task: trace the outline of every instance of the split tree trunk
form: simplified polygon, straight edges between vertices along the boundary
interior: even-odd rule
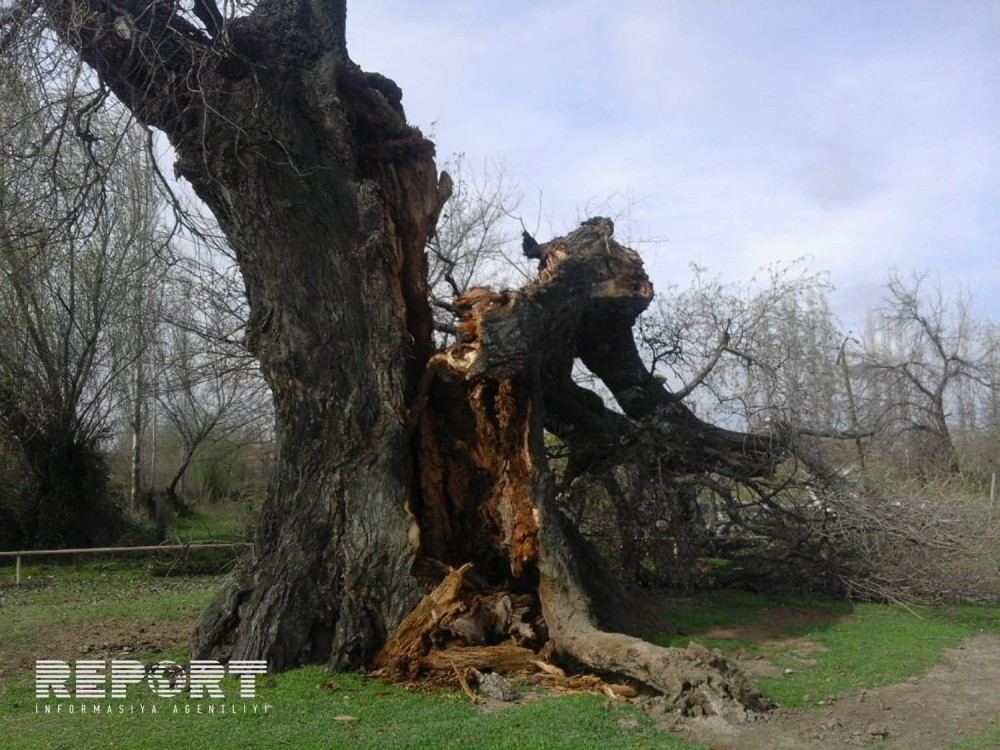
[[[552,429],[590,461],[628,447],[633,420],[646,420],[676,467],[709,467],[755,456],[764,467],[772,458],[769,446],[702,424],[650,377],[636,353],[630,327],[653,293],[637,255],[613,242],[610,222],[600,220],[545,248],[541,278],[521,293],[478,291],[461,301],[468,313],[455,348],[432,358],[424,249],[449,188],[438,184],[431,144],[405,123],[396,84],[358,69],[346,55],[344,1],[261,0],[247,16],[227,21],[225,33],[199,30],[168,2],[150,5],[143,0],[42,0],[49,20],[141,121],[164,130],[179,155],[176,167],[213,211],[234,249],[245,279],[251,314],[246,338],[274,392],[279,461],[248,566],[233,578],[199,620],[194,636],[198,656],[266,658],[272,671],[320,661],[340,669],[378,662],[401,671],[425,645],[390,637],[442,572],[472,563],[479,591],[493,593],[509,635],[536,649],[549,641],[563,657],[602,671],[621,673],[688,706],[758,707],[761,699],[705,653],[667,650],[597,629],[613,609],[628,614],[627,596],[556,509],[544,448],[543,428]],[[615,413],[569,378],[576,356],[609,386],[626,415]],[[427,647],[501,637],[465,623]]]
[[[768,702],[720,659],[700,649],[663,649],[629,636],[600,630],[612,615],[639,614],[605,568],[595,564],[558,510],[545,450],[546,394],[561,387],[582,349],[627,405],[643,401],[663,407],[664,418],[681,428],[700,423],[683,421],[685,408],[653,393],[660,386],[638,362],[630,326],[653,296],[639,256],[612,240],[612,222],[599,218],[567,236],[541,246],[542,268],[538,280],[519,292],[476,289],[455,303],[465,314],[455,346],[430,360],[418,410],[420,488],[414,509],[421,530],[417,554],[465,571],[471,562],[480,577],[478,585],[467,585],[466,607],[454,605],[462,588],[431,593],[427,611],[416,613],[378,656],[377,663],[390,673],[412,677],[442,660],[431,655],[435,649],[476,647],[508,640],[536,646],[545,642],[558,659],[609,674],[617,674],[667,696],[685,712],[735,715],[766,707]],[[497,632],[494,600],[498,591],[537,595],[538,614],[528,607],[520,617],[501,619],[508,632]],[[731,434],[701,424],[702,447],[688,447],[689,460],[724,460]],[[580,412],[562,414],[563,435],[571,435],[574,423],[589,418]]]

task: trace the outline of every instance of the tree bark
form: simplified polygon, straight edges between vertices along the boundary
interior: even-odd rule
[[[233,579],[200,619],[194,636],[197,654],[267,659],[272,670],[325,660],[338,668],[366,663],[419,598],[419,589],[408,573],[413,560],[407,504],[414,474],[406,424],[409,402],[429,353],[431,324],[423,250],[441,206],[432,145],[405,122],[398,87],[382,77],[363,73],[346,55],[344,2],[261,1],[248,16],[228,21],[225,34],[211,39],[168,3],[49,0],[44,9],[61,35],[141,121],[165,131],[178,156],[175,168],[213,211],[234,249],[244,277],[251,313],[246,337],[272,389],[276,411],[278,465],[256,536],[253,563]]]
[[[130,417],[130,426],[132,442],[130,456],[130,506],[133,512],[138,514],[141,510],[142,477],[141,473],[142,459],[142,441],[144,424],[143,419],[143,402],[145,394],[145,387],[142,356],[136,360],[133,385],[135,390]]]
[[[397,86],[381,76],[364,73],[348,59],[344,43],[345,3],[261,0],[248,16],[228,21],[223,34],[207,36],[166,3],[149,5],[143,0],[42,0],[61,34],[141,120],[165,131],[178,154],[177,168],[216,215],[238,257],[251,309],[247,338],[272,389],[276,411],[278,466],[256,535],[253,560],[231,580],[198,621],[193,641],[197,657],[266,658],[272,671],[316,661],[347,669],[379,661],[388,671],[407,672],[415,654],[442,639],[453,644],[481,638],[473,625],[404,623],[428,586],[471,563],[476,585],[454,591],[521,602],[518,617],[505,622],[506,634],[538,648],[549,640],[566,660],[625,675],[693,710],[719,711],[726,700],[744,711],[764,702],[722,663],[699,651],[677,652],[599,630],[600,624],[621,623],[636,608],[557,509],[544,447],[545,426],[580,448],[580,461],[612,460],[642,434],[663,442],[662,454],[679,470],[767,469],[775,460],[774,446],[754,437],[702,424],[649,374],[635,348],[630,328],[653,294],[638,255],[613,241],[611,222],[599,219],[538,249],[540,278],[521,292],[474,290],[455,304],[466,313],[455,347],[432,358],[425,247],[449,188],[437,179],[432,145],[405,122]],[[608,385],[625,414],[606,408],[597,396],[569,383],[572,363],[577,356]],[[487,643],[504,635],[483,630]]]

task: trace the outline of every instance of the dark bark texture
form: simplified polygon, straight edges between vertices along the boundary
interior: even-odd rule
[[[455,347],[432,357],[424,248],[447,194],[447,181],[438,181],[431,144],[405,122],[399,89],[387,78],[362,72],[346,55],[344,2],[263,0],[245,17],[226,21],[221,32],[209,13],[204,31],[177,13],[174,4],[127,0],[42,0],[58,32],[142,121],[165,131],[178,154],[177,168],[216,215],[239,259],[252,311],[247,338],[274,392],[279,464],[257,534],[253,561],[236,574],[200,619],[194,635],[197,656],[267,659],[272,671],[320,661],[341,669],[376,663],[388,673],[412,677],[428,669],[432,650],[513,645],[548,658],[625,676],[697,713],[761,708],[766,703],[720,660],[697,650],[667,650],[598,628],[634,620],[634,603],[556,506],[556,488],[546,460],[546,429],[572,449],[571,470],[581,473],[616,463],[644,439],[674,471],[769,472],[782,453],[780,444],[704,424],[652,377],[636,351],[630,328],[653,294],[638,255],[614,241],[611,221],[593,219],[569,235],[530,249],[540,261],[539,279],[518,292],[476,289],[455,303],[464,314]],[[623,411],[618,413],[570,379],[577,357],[606,384]]]
[[[175,168],[213,211],[238,256],[252,312],[246,338],[272,388],[277,415],[278,467],[257,533],[254,562],[233,579],[199,621],[194,638],[199,655],[266,658],[272,670],[327,660],[336,668],[364,665],[420,597],[409,571],[414,557],[407,504],[414,475],[407,429],[408,405],[429,353],[431,317],[426,299],[424,247],[446,195],[439,195],[432,145],[405,122],[398,89],[389,80],[362,72],[347,56],[344,39],[345,3],[262,0],[248,16],[226,22],[224,34],[202,31],[171,3],[52,0],[42,4],[57,30],[140,120],[165,132],[179,155]]]

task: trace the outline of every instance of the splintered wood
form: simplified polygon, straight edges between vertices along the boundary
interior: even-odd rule
[[[426,673],[472,668],[502,672],[521,671],[538,655],[524,644],[537,646],[542,644],[540,616],[535,597],[490,589],[476,574],[471,562],[450,571],[442,582],[427,595],[403,622],[392,639],[376,657],[375,665],[389,675],[414,680]]]
[[[447,572],[443,581],[427,595],[404,621],[393,638],[375,658],[376,673],[393,680],[447,682],[467,693],[475,702],[478,698],[470,686],[481,683],[484,672],[503,675],[516,684],[545,686],[560,692],[588,692],[603,693],[616,698],[638,696],[638,691],[631,686],[609,684],[594,675],[572,676],[548,661],[538,632],[544,628],[533,596],[513,595],[500,591],[484,591],[471,563]]]
[[[430,358],[409,423],[417,456],[408,506],[414,521],[410,538],[415,560],[413,576],[432,589],[405,619],[374,661],[382,676],[399,681],[445,682],[474,695],[471,686],[505,696],[504,683],[486,675],[568,691],[593,691],[617,698],[638,694],[630,685],[610,685],[597,676],[566,675],[559,666],[611,675],[667,697],[682,711],[739,715],[765,707],[765,699],[724,663],[698,651],[662,648],[630,636],[602,631],[602,626],[621,620],[633,625],[637,614],[629,596],[560,510],[545,444],[547,427],[569,447],[578,468],[618,460],[633,444],[622,437],[636,433],[637,423],[667,425],[661,436],[675,464],[699,472],[733,455],[745,460],[746,437],[703,424],[647,371],[636,348],[631,325],[654,296],[639,255],[613,240],[613,222],[595,217],[571,233],[536,248],[540,264],[538,279],[517,292],[474,288],[453,305],[463,315],[453,347]],[[605,383],[622,410],[608,409],[598,395],[574,383],[572,375],[578,360]]]

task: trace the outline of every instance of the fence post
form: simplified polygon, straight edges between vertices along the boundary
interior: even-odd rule
[[[21,581],[21,557],[19,553],[16,557],[16,562],[15,566],[16,570],[15,581],[16,585],[20,585]]]
[[[992,522],[996,515],[997,507],[997,473],[993,472],[991,476],[990,499],[990,520]]]

